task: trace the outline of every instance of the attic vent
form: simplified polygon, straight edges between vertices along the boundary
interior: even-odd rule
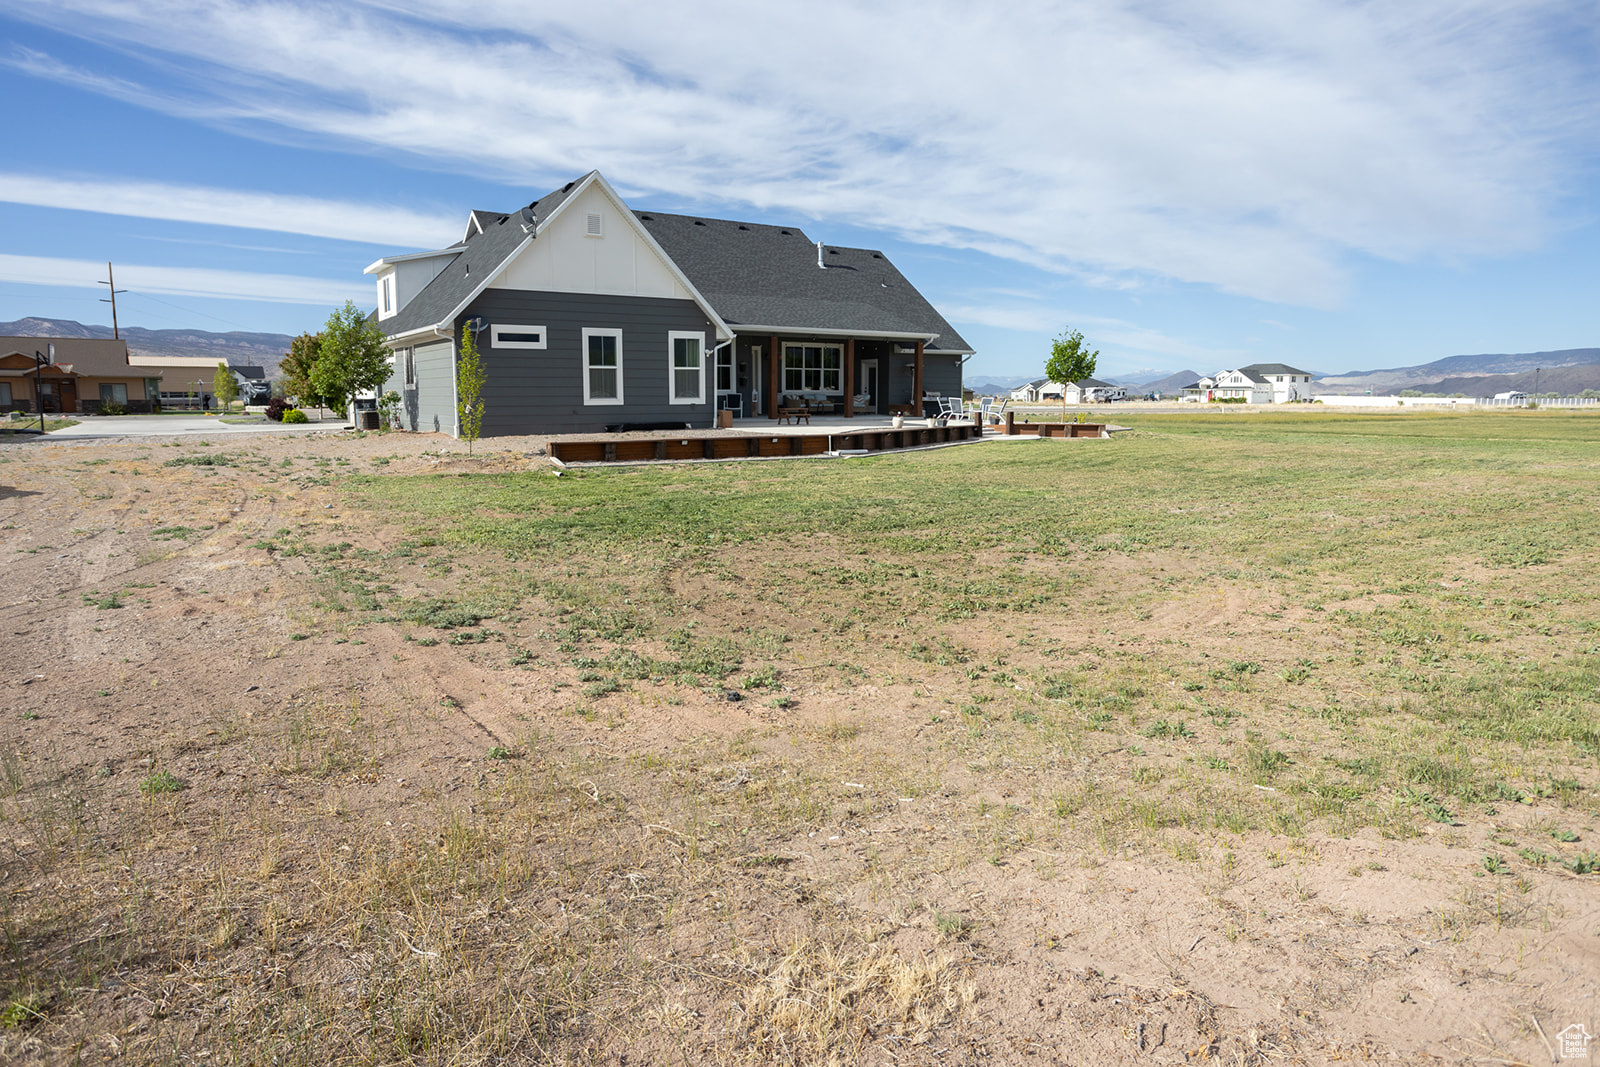
[[[693,224],[696,226],[704,227],[705,223],[700,220],[695,220]]]
[[[563,187],[562,192],[565,193],[570,192],[576,182],[569,182]]]
[[[602,237],[602,215],[599,213],[588,213],[586,216],[586,236],[597,237]]]
[[[649,222],[654,221],[653,217],[649,215],[640,215],[639,217],[642,221]]]
[[[744,231],[748,231],[748,227],[746,225],[740,224],[738,227],[739,230]]]
[[[502,225],[508,220],[509,216],[507,215],[501,215],[498,220],[497,225]]]
[[[840,255],[839,250],[835,249],[828,250],[828,254],[833,255]]]
[[[779,231],[783,235],[792,235],[790,230],[784,229]]]
[[[872,258],[881,260],[882,256],[878,253],[873,253]]]

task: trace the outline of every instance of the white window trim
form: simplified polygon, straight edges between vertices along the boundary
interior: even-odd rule
[[[548,334],[546,327],[537,325],[492,324],[491,328],[491,347],[499,349],[538,349],[542,350],[547,348]],[[502,333],[531,333],[536,331],[541,339],[536,342],[517,340],[502,340]]]
[[[381,275],[378,279],[378,319],[383,320],[394,317],[398,311],[398,302],[397,281],[395,272],[391,271]]]
[[[584,400],[585,406],[608,405],[624,405],[624,354],[622,329],[613,328],[583,328],[580,353],[580,363]],[[590,348],[589,341],[592,336],[610,336],[616,338],[617,360],[617,396],[613,398],[595,398],[591,396],[591,381],[588,357]]]
[[[675,405],[697,405],[706,403],[706,355],[705,336],[703,332],[687,331],[669,331],[667,337],[667,362],[669,393],[669,403]],[[698,391],[694,397],[679,397],[677,390],[677,373],[679,369],[675,363],[675,344],[678,339],[696,340],[699,346]]]

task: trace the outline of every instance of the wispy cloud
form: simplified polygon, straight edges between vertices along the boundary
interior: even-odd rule
[[[160,183],[146,183],[87,178],[68,179],[15,173],[0,173],[0,201],[44,207],[299,234],[388,246],[441,247],[459,234],[461,219],[439,215],[428,215],[401,208],[327,200],[298,196]]]
[[[116,279],[118,287],[140,292],[199,297],[242,299],[278,303],[326,306],[339,304],[348,299],[369,303],[373,295],[370,285],[358,281],[321,279],[301,276],[118,263]],[[33,285],[94,289],[99,287],[105,263],[70,259],[0,254],[0,281]]]
[[[624,190],[733,211],[756,209],[845,221],[929,244],[974,250],[1108,285],[1169,278],[1275,301],[1327,306],[1342,298],[1349,255],[1405,260],[1507,254],[1541,241],[1600,114],[1594,76],[1561,37],[1593,7],[1578,0],[1417,0],[1404,4],[1229,0],[1198,6],[1170,0],[1035,0],[989,9],[936,0],[891,0],[868,7],[842,0],[759,5],[709,0],[650,6],[627,0],[531,5],[521,0],[391,0],[314,6],[278,0],[12,0],[11,13],[160,61],[158,74],[90,75],[31,52],[13,64],[148,107],[274,136],[295,135],[415,156],[431,167],[470,166],[527,192],[600,166]]]
[[[1115,350],[1123,361],[1159,356],[1158,361],[1190,360],[1208,364],[1228,361],[1244,354],[1242,349],[1212,347],[1169,335],[1165,332],[1115,318],[1060,310],[1041,301],[1003,301],[981,304],[952,304],[941,307],[948,317],[964,323],[1035,333],[1058,334],[1069,325],[1084,332],[1090,347]]]

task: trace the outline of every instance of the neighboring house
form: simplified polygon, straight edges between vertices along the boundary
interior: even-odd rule
[[[1252,404],[1285,403],[1310,399],[1311,373],[1282,363],[1250,365],[1203,378],[1182,390],[1184,396],[1204,401],[1230,399]]]
[[[1067,384],[1063,391],[1066,403],[1073,404],[1094,403],[1125,399],[1127,394],[1125,388],[1091,378]]]
[[[209,409],[215,406],[214,388],[216,369],[223,360],[207,357],[143,355],[131,358],[135,368],[161,378],[161,401],[169,409],[178,408]],[[270,387],[267,383],[265,369],[257,366],[228,364],[228,368],[234,377],[239,389],[239,397],[247,403],[265,403]]]
[[[366,269],[376,280],[377,324],[394,352],[394,372],[383,388],[401,393],[401,424],[410,429],[457,434],[455,363],[463,329],[472,329],[487,377],[483,435],[580,432],[610,427],[712,425],[719,409],[775,417],[784,397],[800,396],[846,415],[886,411],[894,404],[920,409],[921,396],[961,394],[962,361],[973,350],[880,252],[815,244],[798,228],[632,210],[596,170],[513,213],[471,211],[462,240],[442,250],[381,258]]]
[[[0,411],[40,412],[40,402],[45,413],[98,414],[102,404],[116,404],[131,412],[150,412],[159,394],[161,371],[130,365],[125,340],[33,337],[0,337]],[[36,353],[47,360],[36,372]]]
[[[1074,404],[1098,402],[1126,398],[1126,389],[1090,378],[1077,382],[1064,384],[1041,378],[1011,392],[1011,398],[1019,402],[1034,403],[1053,401]]]

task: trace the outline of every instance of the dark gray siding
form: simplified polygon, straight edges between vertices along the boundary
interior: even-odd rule
[[[621,423],[674,423],[708,427],[714,420],[714,380],[710,370],[710,354],[715,344],[711,322],[693,301],[685,300],[490,289],[479,296],[461,318],[482,317],[488,324],[539,325],[547,330],[546,349],[494,349],[491,344],[492,330],[486,326],[477,336],[486,376],[483,436],[597,431]],[[586,328],[622,330],[623,405],[584,405],[582,331]],[[703,333],[704,402],[694,405],[670,403],[668,331],[690,331]],[[417,376],[424,377],[420,359]]]

